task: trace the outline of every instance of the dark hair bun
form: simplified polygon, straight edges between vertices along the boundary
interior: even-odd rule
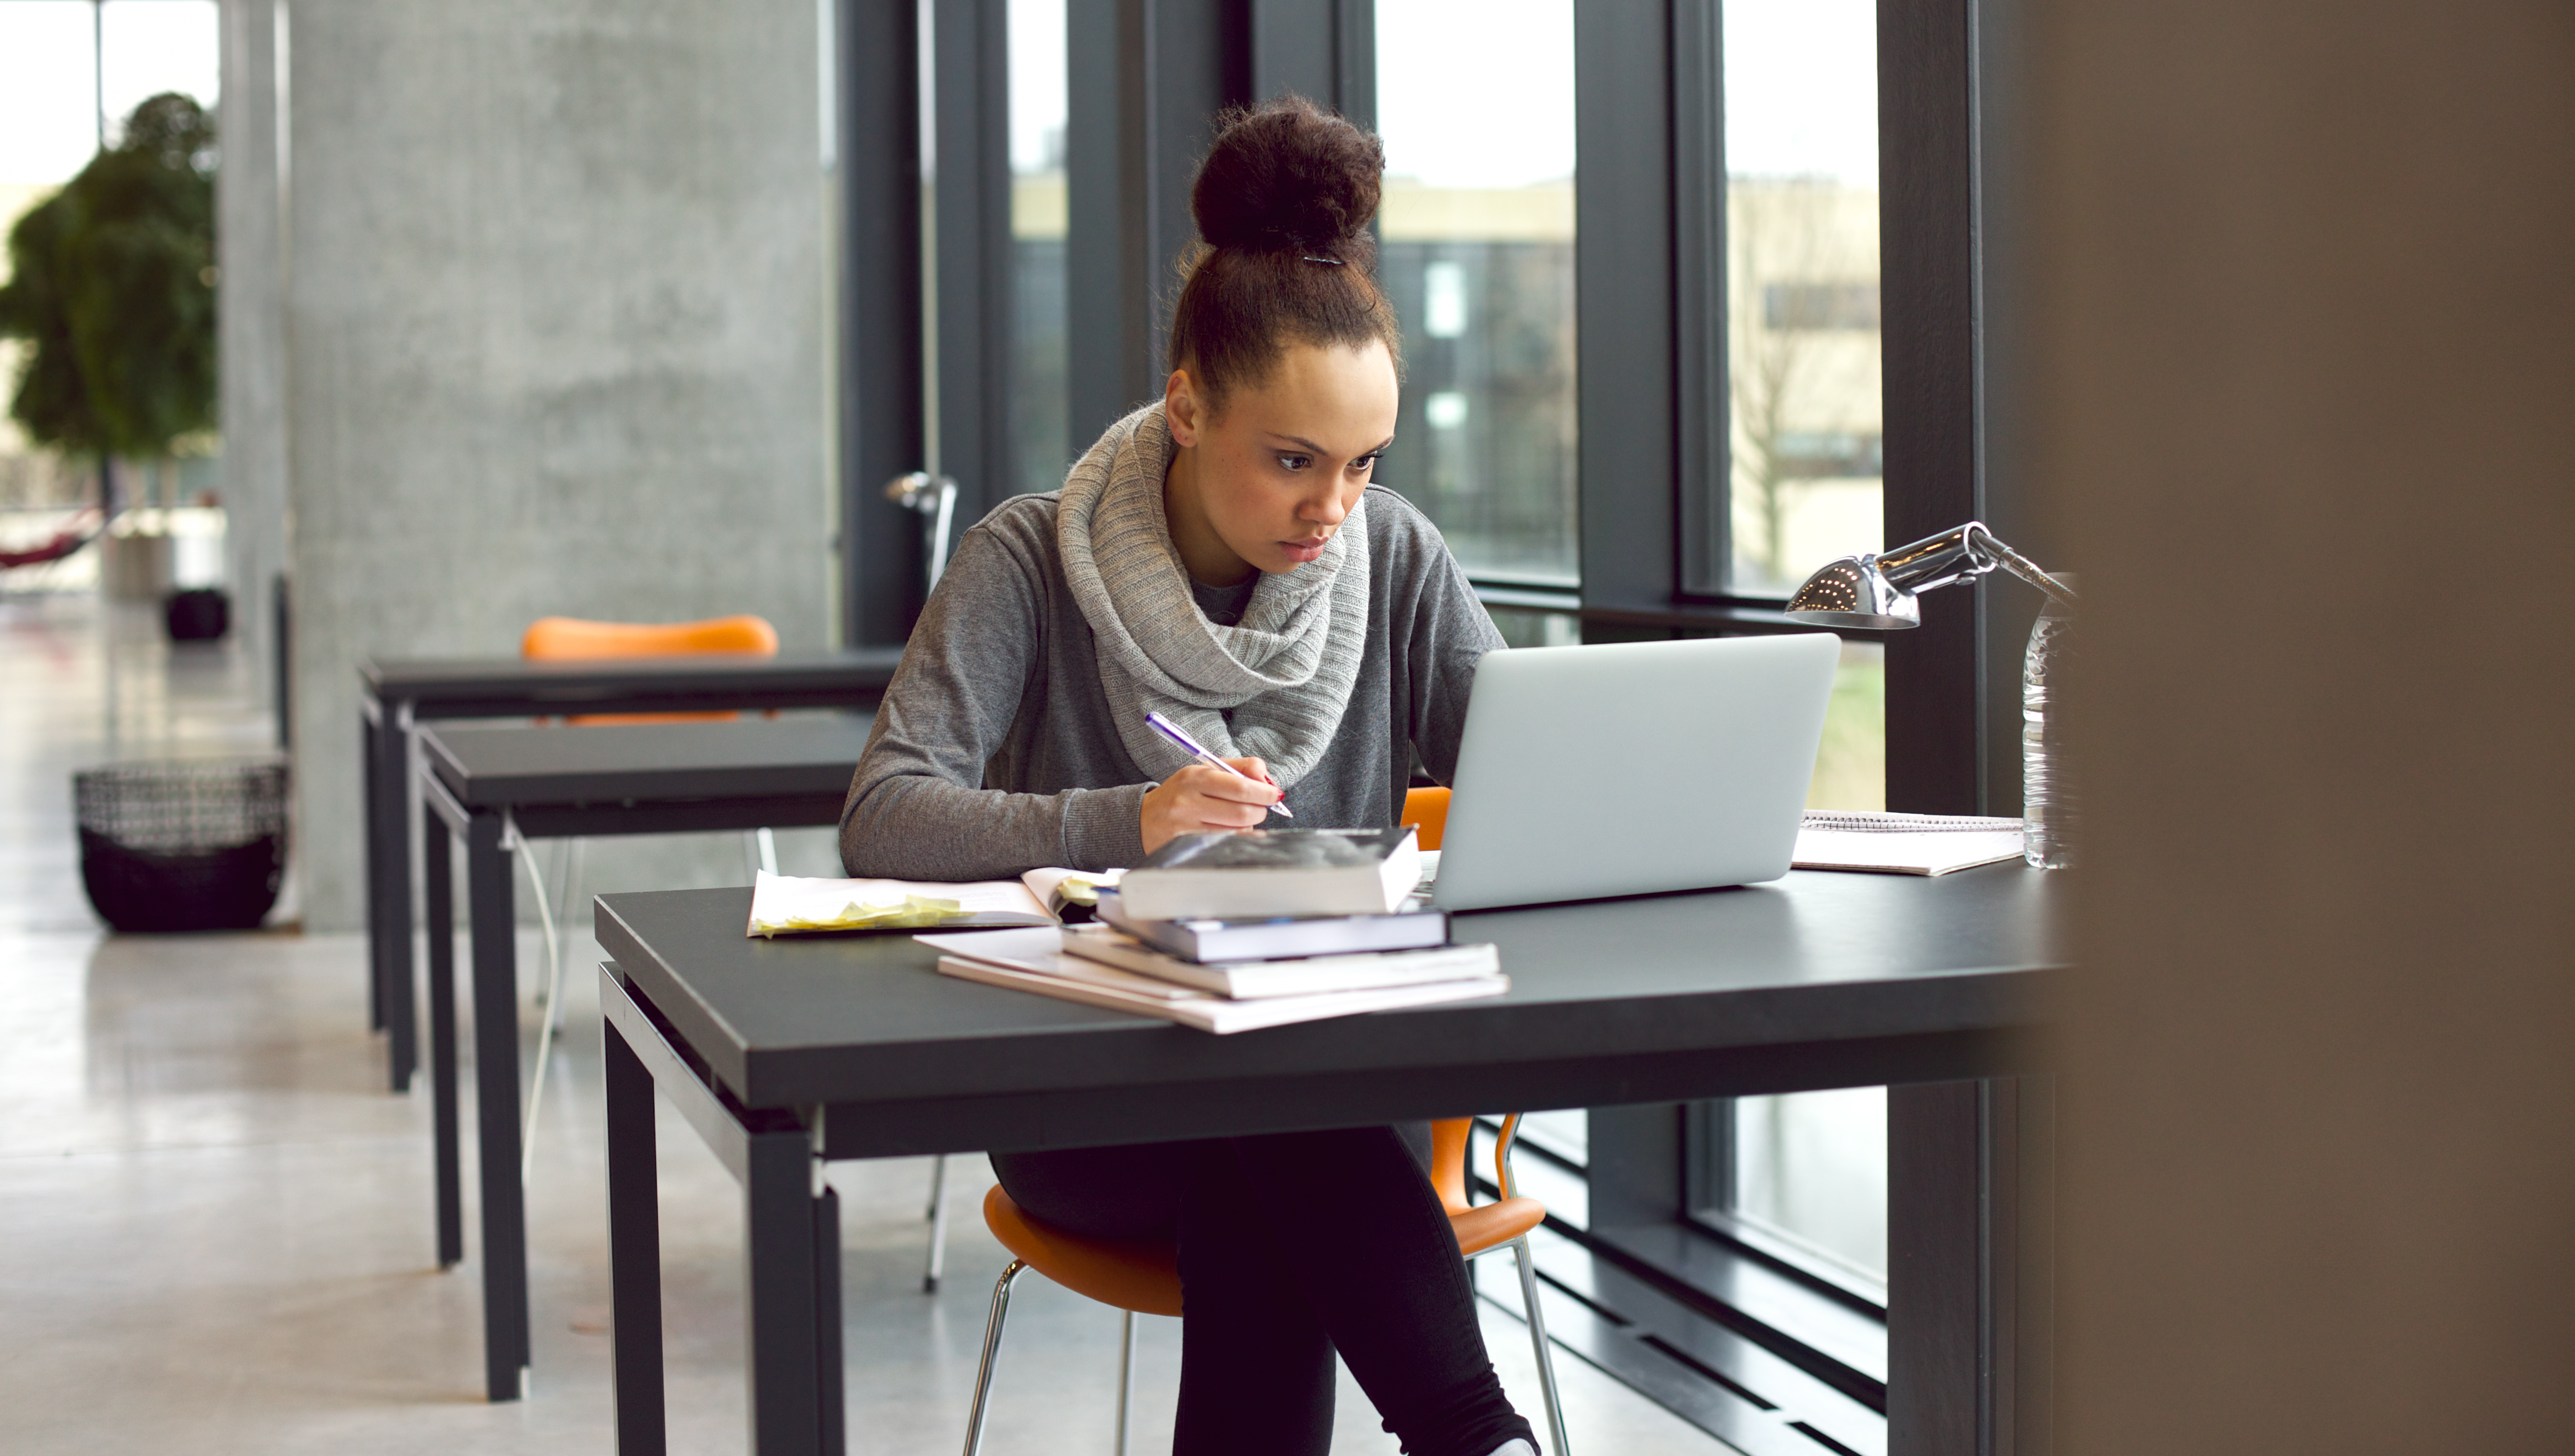
[[[1249,110],[1235,109],[1217,118],[1217,136],[1192,188],[1192,210],[1202,239],[1212,247],[1341,256],[1345,242],[1362,234],[1379,207],[1383,153],[1377,137],[1301,97],[1288,95]]]

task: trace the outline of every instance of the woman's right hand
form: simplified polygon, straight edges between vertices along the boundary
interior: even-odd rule
[[[1244,757],[1226,760],[1248,778],[1200,762],[1185,766],[1148,792],[1143,801],[1141,822],[1144,849],[1150,855],[1180,833],[1257,828],[1268,816],[1268,807],[1284,796],[1259,757]]]

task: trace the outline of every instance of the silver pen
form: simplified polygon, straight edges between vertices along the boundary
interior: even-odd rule
[[[1146,724],[1200,762],[1216,767],[1250,782],[1260,782],[1211,752],[1178,726],[1158,713],[1150,712],[1146,716]],[[1295,815],[1282,801],[1268,805],[1272,811],[1290,818]]]

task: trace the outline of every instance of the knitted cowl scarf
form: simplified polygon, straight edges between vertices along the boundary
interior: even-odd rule
[[[1200,612],[1165,516],[1164,485],[1173,451],[1161,403],[1155,403],[1114,425],[1071,471],[1058,508],[1058,546],[1072,593],[1095,636],[1102,684],[1125,746],[1138,765],[1159,780],[1194,760],[1145,725],[1146,712],[1160,712],[1221,757],[1259,756],[1283,787],[1291,786],[1318,762],[1339,725],[1356,677],[1365,638],[1370,576],[1363,503],[1354,504],[1317,559],[1287,573],[1261,575],[1240,626],[1215,626]]]

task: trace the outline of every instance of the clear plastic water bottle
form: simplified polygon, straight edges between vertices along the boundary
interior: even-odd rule
[[[2069,776],[2062,714],[2051,712],[2051,688],[2059,684],[2076,644],[2073,610],[2051,598],[2032,630],[2025,655],[2023,679],[2024,858],[2030,865],[2043,868],[2069,867],[2074,861],[2074,838],[2079,829],[2079,799]],[[2077,586],[2071,573],[2053,574],[2070,588]]]

